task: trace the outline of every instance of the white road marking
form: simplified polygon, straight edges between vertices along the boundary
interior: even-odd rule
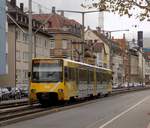
[[[122,112],[118,115],[113,118],[99,127],[99,128],[103,128],[111,123],[122,116],[123,115],[127,113],[141,104],[150,98],[150,96],[146,97],[142,100],[137,103],[126,110]]]
[[[101,121],[104,119],[99,119],[101,120],[98,120],[95,122],[87,126],[86,128],[92,128]]]

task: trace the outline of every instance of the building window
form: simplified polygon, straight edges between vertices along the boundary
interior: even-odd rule
[[[23,79],[28,79],[28,70],[23,70]]]
[[[23,33],[23,40],[26,44],[28,40],[28,35],[25,33]]]
[[[23,52],[23,59],[24,61],[28,61],[28,59],[29,53],[27,52]]]
[[[21,70],[18,70],[17,68],[16,72],[16,76],[17,82],[20,78],[21,80]]]
[[[55,41],[54,40],[50,40],[50,49],[54,49],[55,47]]]
[[[48,42],[45,38],[45,48],[48,48]]]
[[[67,49],[68,41],[67,40],[63,40],[62,43],[62,47],[63,49]]]
[[[21,58],[20,51],[16,51],[16,60],[19,60],[17,61],[21,60]]]
[[[16,38],[19,42],[21,39],[21,32],[22,31],[18,30],[16,32]]]

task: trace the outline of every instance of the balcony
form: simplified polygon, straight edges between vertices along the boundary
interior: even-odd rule
[[[71,51],[67,49],[51,49],[50,52],[50,56],[53,57],[63,58],[67,58],[71,56]]]
[[[86,57],[85,59],[84,57],[84,63],[91,64],[91,65],[95,65],[96,63],[95,64],[95,59],[90,57]]]

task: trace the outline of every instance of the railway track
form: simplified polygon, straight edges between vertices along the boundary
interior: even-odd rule
[[[19,102],[11,104],[6,104],[9,105],[8,107],[3,104],[2,107],[0,104],[0,126],[2,126],[14,123],[25,120],[31,119],[45,115],[56,112],[77,107],[88,104],[96,102],[100,99],[95,99],[93,100],[80,100],[82,101],[72,103],[64,104],[56,106],[44,108],[41,107],[40,104],[35,104],[32,106],[28,105],[28,103],[27,101],[21,102],[21,105]],[[136,87],[138,88],[134,88],[118,89],[114,90],[111,95],[115,95],[117,94],[129,92],[134,91],[150,89],[150,87]]]
[[[20,101],[20,100],[12,102],[2,103],[0,103],[0,109],[9,108],[21,106],[28,105],[28,100],[26,99],[22,101]]]

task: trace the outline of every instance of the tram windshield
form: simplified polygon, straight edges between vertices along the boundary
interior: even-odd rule
[[[62,66],[60,62],[61,61],[56,60],[58,61],[54,60],[48,60],[44,61],[40,60],[37,61],[36,59],[34,62],[33,60],[32,71],[32,82],[57,82],[62,81]]]

